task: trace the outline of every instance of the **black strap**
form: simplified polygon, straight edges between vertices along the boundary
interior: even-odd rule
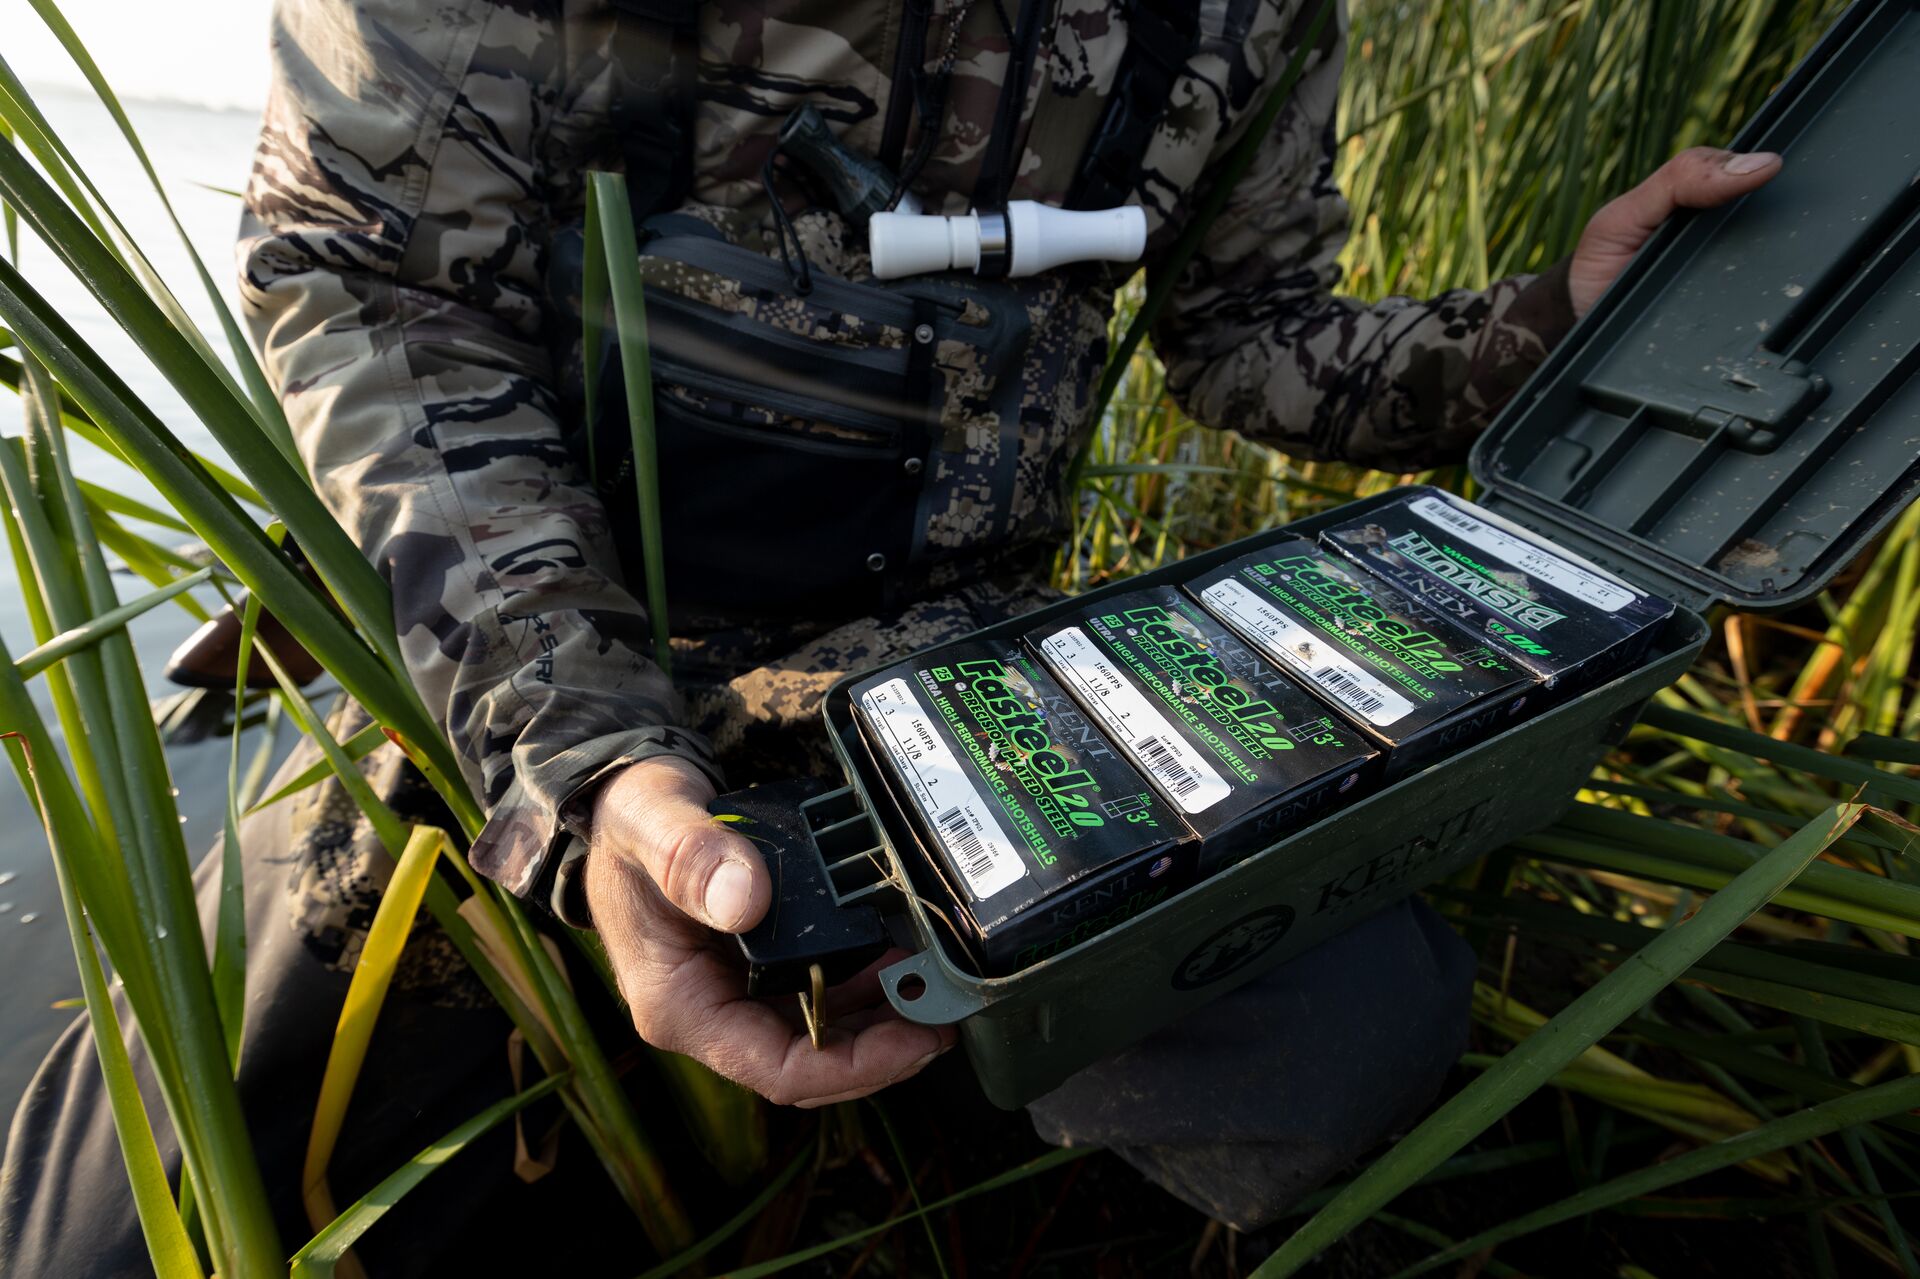
[[[622,94],[615,111],[625,160],[629,198],[636,221],[678,207],[691,189],[693,110],[697,56],[698,0],[613,0],[616,27],[614,53],[632,89]]]
[[[1128,38],[1105,109],[1064,204],[1070,209],[1102,209],[1124,204],[1135,187],[1151,136],[1167,112],[1175,85],[1198,47],[1198,5],[1188,0],[1124,0]]]
[[[1007,68],[1000,90],[987,149],[983,155],[974,184],[973,201],[976,208],[1004,208],[1017,166],[1012,150],[1025,109],[1027,85],[1038,47],[1041,28],[1052,7],[1048,0],[1023,0],[1012,41]]]

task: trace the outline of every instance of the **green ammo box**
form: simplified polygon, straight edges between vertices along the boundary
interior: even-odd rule
[[[1909,1],[1855,4],[1742,133],[1735,148],[1784,152],[1784,172],[1730,208],[1682,216],[1661,231],[1477,444],[1472,461],[1481,505],[1680,605],[1643,657],[1609,680],[1342,808],[1121,924],[1007,977],[978,977],[926,908],[895,885],[920,874],[914,834],[859,739],[848,690],[865,674],[845,677],[828,693],[827,720],[850,786],[800,804],[812,848],[781,850],[782,857],[810,857],[841,913],[866,912],[916,953],[882,972],[883,988],[906,1018],[957,1026],[987,1096],[1009,1109],[1035,1099],[1076,1071],[1512,839],[1554,821],[1607,748],[1620,741],[1651,695],[1685,673],[1707,640],[1709,608],[1774,609],[1808,600],[1890,523],[1920,486],[1920,245],[1920,143],[1920,6]],[[978,639],[1010,641],[1126,591],[1181,584],[1246,554],[1269,532],[980,632]],[[1364,517],[1393,496],[1362,500],[1289,527],[1305,538]],[[801,989],[788,968],[757,989]],[[780,951],[807,973],[805,948]]]

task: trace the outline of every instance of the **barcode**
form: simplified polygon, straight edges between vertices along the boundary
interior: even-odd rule
[[[962,808],[956,806],[945,811],[936,819],[948,843],[950,850],[961,863],[966,878],[971,882],[984,878],[993,867],[994,851],[988,847],[968,820]]]
[[[1201,781],[1157,735],[1141,739],[1135,746],[1146,767],[1174,792],[1175,798],[1184,800],[1200,787]]]
[[[1351,674],[1335,666],[1326,666],[1315,671],[1312,676],[1315,681],[1347,705],[1369,717],[1377,713],[1385,706],[1385,699],[1376,692],[1368,688]]]
[[[1429,507],[1426,512],[1430,517],[1453,526],[1461,531],[1471,533],[1480,531],[1483,527],[1482,522],[1457,510],[1445,502],[1435,501]]]

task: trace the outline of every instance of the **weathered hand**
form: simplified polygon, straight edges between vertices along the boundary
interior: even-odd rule
[[[588,903],[639,1035],[654,1046],[685,1054],[777,1103],[808,1107],[864,1096],[915,1073],[952,1042],[952,1032],[903,1021],[886,1002],[878,984],[877,970],[900,956],[887,955],[861,975],[827,993],[829,1030],[818,1052],[797,1020],[797,1010],[749,997],[736,947],[723,933],[739,933],[755,925],[769,908],[772,887],[763,861],[744,838],[712,819],[706,809],[714,788],[695,767],[663,756],[628,767],[603,785],[595,798],[585,880]]]
[[[1780,170],[1781,156],[1767,152],[1737,153],[1715,148],[1694,147],[1675,155],[1644,181],[1599,209],[1586,226],[1572,259],[1568,281],[1575,315],[1583,317],[1660,224],[1678,208],[1709,208],[1723,204],[1763,185]]]

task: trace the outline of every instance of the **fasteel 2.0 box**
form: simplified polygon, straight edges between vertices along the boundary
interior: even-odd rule
[[[849,786],[801,805],[806,837],[778,854],[821,862],[841,910],[876,912],[913,953],[880,973],[881,988],[904,1017],[956,1028],[987,1097],[1008,1108],[1036,1099],[1071,1074],[1297,955],[1358,920],[1556,818],[1606,750],[1625,735],[1649,697],[1685,673],[1710,633],[1702,614],[1717,606],[1769,611],[1809,601],[1920,494],[1920,286],[1911,131],[1860,123],[1920,118],[1920,9],[1893,2],[1855,4],[1731,145],[1785,153],[1784,170],[1764,187],[1723,208],[1685,214],[1662,229],[1500,415],[1472,452],[1480,505],[1679,607],[1655,632],[1646,655],[1607,680],[1339,809],[1142,913],[1008,977],[979,977],[927,909],[916,836],[861,742],[849,691],[867,677],[852,674],[829,691],[823,709]],[[1230,545],[985,630],[975,638],[1002,642],[1147,586],[1167,586],[1227,565],[1259,544]],[[1399,499],[1389,492],[1292,524],[1287,531],[1309,538],[1382,511]],[[794,937],[768,937],[805,959]]]
[[[1176,892],[1193,879],[1195,850],[1191,832],[1063,690],[1023,651],[1011,644],[963,643],[944,647],[865,679],[853,692],[866,739],[901,805],[911,811],[932,865],[955,908],[958,936],[988,972],[1010,971],[1077,943]]]
[[[1233,635],[1227,627],[1172,587],[1157,587],[1120,596],[1027,633],[1026,642],[1057,680],[1092,715],[1201,838],[1198,873],[1203,877],[1308,822],[1335,804],[1359,799],[1376,779],[1381,754],[1363,735]]]
[[[1390,780],[1471,743],[1522,717],[1539,691],[1539,677],[1391,584],[1360,571],[1307,538],[1285,537],[1185,583],[1185,590],[1262,654],[1288,670],[1338,712],[1362,728],[1387,751],[1386,777]]]
[[[1387,580],[1426,607],[1474,635],[1518,665],[1537,674],[1555,701],[1602,682],[1642,659],[1674,605],[1464,499],[1429,487],[1403,489],[1397,502],[1326,531],[1320,541],[1372,575]]]

